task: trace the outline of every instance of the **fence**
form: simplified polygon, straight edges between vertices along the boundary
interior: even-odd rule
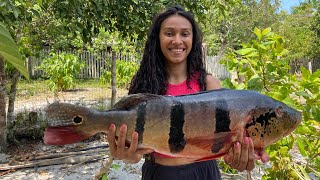
[[[206,68],[207,72],[212,74],[213,75],[217,77],[221,80],[223,80],[227,78],[231,78],[231,74],[224,65],[220,64],[220,58],[219,60],[217,56],[207,56],[206,59]]]
[[[79,76],[77,77],[82,78],[91,78],[95,79],[96,78],[100,78],[104,70],[110,70],[111,66],[111,62],[112,52],[104,51],[99,51],[95,52],[87,51],[86,50],[79,53],[75,51],[62,51],[58,50],[60,51],[56,51],[56,53],[60,54],[64,52],[66,53],[70,53],[78,56],[80,61],[84,62],[85,66],[80,72]],[[40,77],[44,75],[44,72],[37,68],[41,65],[42,60],[48,58],[50,55],[51,50],[47,48],[42,50],[39,57],[30,57],[26,59],[26,64],[30,77],[36,78]],[[124,55],[120,53],[117,54],[118,59],[128,61],[137,61],[136,57],[132,55]]]
[[[111,59],[112,53],[105,51],[93,52],[85,51],[78,53],[75,51],[67,51],[67,53],[76,54],[79,58],[79,60],[85,63],[85,67],[81,71],[78,78],[94,78],[92,79],[100,78],[104,70],[110,70]],[[41,56],[37,57],[30,57],[26,59],[27,67],[30,77],[36,78],[44,75],[43,71],[37,68],[41,63],[42,59],[48,58],[51,51],[50,49],[42,49]],[[206,65],[207,71],[220,79],[224,79],[231,76],[227,70],[225,66],[221,65],[219,62],[220,60],[215,56],[206,56]],[[137,57],[130,55],[124,55],[119,53],[117,55],[117,59],[129,61],[137,61]],[[63,52],[61,51],[57,51],[58,54]]]

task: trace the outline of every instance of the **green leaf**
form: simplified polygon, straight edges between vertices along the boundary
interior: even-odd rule
[[[297,133],[305,135],[306,134],[313,134],[312,130],[310,130],[310,127],[309,129],[308,124],[302,124],[304,125],[300,125],[298,126],[296,131]]]
[[[243,48],[245,49],[241,49],[235,52],[241,55],[246,55],[254,51],[256,51],[256,49],[254,48]]]
[[[263,35],[261,36],[263,36],[269,33],[270,31],[271,33],[271,28],[269,27],[265,29],[264,29],[261,34]]]
[[[37,4],[39,4],[41,7],[42,3],[42,0],[36,0]]]
[[[239,83],[241,84],[236,85],[236,89],[243,90],[241,89],[245,89],[246,85],[243,83]]]
[[[297,109],[296,104],[295,106],[295,101],[293,99],[288,96],[288,97],[283,100],[284,103],[291,107],[295,109]]]
[[[31,10],[35,16],[40,17],[40,13],[36,10],[32,9]]]
[[[101,177],[101,180],[108,180],[107,174],[106,173],[102,175],[104,176]]]
[[[288,154],[288,147],[286,146],[282,146],[279,151],[280,151],[281,154]]]
[[[310,79],[314,80],[315,79],[319,78],[320,76],[320,69],[316,70],[318,71],[313,72],[311,76],[310,75]]]
[[[255,26],[254,31],[255,35],[257,36],[260,41],[261,39],[261,35],[262,37],[261,30],[256,27]]]
[[[28,79],[29,79],[29,75],[27,70],[25,67],[24,62],[21,57],[20,53],[17,46],[12,38],[10,34],[2,23],[0,21],[0,56],[1,56],[9,63],[10,63],[17,69]]]
[[[281,56],[283,56],[288,54],[289,52],[289,50],[285,49],[284,48],[281,52],[281,53],[278,54]]]
[[[312,114],[315,120],[319,122],[320,122],[320,110],[318,106],[314,106],[313,108],[312,106]]]
[[[5,1],[1,1],[0,3],[0,7],[2,7],[6,5],[8,3]]]
[[[303,77],[308,79],[309,78],[311,74],[309,70],[302,66],[301,65],[301,70]]]
[[[300,151],[301,155],[305,156],[303,157],[307,156],[306,149],[305,151],[305,146],[301,139],[297,139],[297,143],[299,151]]]
[[[272,158],[276,156],[277,155],[277,151],[270,151],[269,153],[269,157]]]
[[[296,95],[310,98],[313,97],[306,92],[304,91],[300,91],[295,93]]]
[[[120,167],[120,165],[116,164],[112,164],[111,168],[118,170]]]
[[[266,46],[265,46],[262,44],[258,44],[258,45],[261,49],[266,50],[267,49]]]
[[[235,89],[236,89],[236,88],[232,82],[231,82],[230,78],[226,78],[223,82],[222,80],[222,85],[224,88]]]
[[[10,34],[7,30],[4,24],[0,22],[0,35],[4,36],[11,40],[12,42],[13,40]],[[13,44],[15,44],[14,41]]]
[[[14,15],[15,18],[19,18],[18,17],[20,13],[19,9],[17,9],[17,8],[13,6],[12,8]]]
[[[261,79],[258,75],[253,75],[248,82],[248,89],[256,90],[257,91],[261,91],[263,87],[263,83]]]
[[[244,56],[247,58],[258,57],[258,55],[259,55],[257,51],[253,51]]]

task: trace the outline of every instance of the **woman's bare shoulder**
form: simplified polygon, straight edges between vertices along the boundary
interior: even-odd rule
[[[222,88],[222,87],[218,78],[215,77],[210,74],[209,73],[206,77],[207,90],[219,89]]]

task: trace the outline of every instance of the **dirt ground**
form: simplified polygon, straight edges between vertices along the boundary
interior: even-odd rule
[[[41,141],[35,141],[22,145],[14,147],[10,147],[11,149],[7,154],[0,154],[0,179],[9,180],[13,179],[30,180],[51,180],[61,179],[72,180],[76,179],[87,180],[93,179],[95,175],[101,167],[101,163],[108,160],[108,148],[106,147],[107,143],[104,141],[98,140],[94,140],[89,142],[83,142],[61,147],[44,145]],[[136,180],[141,179],[141,168],[143,161],[136,164],[126,164],[121,161],[117,161],[115,160],[112,165],[108,174],[108,179],[121,179],[125,180],[129,179]],[[5,168],[4,164],[9,161],[10,164],[29,164],[37,162],[48,162],[57,158],[48,158],[37,160],[37,157],[50,156],[57,154],[60,159],[56,163],[56,165],[46,165],[48,166],[37,165],[27,168],[12,170],[5,170],[1,171],[1,168]],[[60,153],[80,152],[88,152],[84,155],[76,155],[79,157],[87,157],[88,159],[84,161],[77,161],[76,157],[73,161],[67,163],[63,161],[73,158],[73,156],[64,156]]]
[[[109,152],[107,147],[108,143],[101,138],[65,146],[51,146],[45,145],[40,141],[29,141],[29,143],[17,146],[10,147],[10,152],[3,154],[0,153],[0,179],[7,180],[15,179],[26,180],[72,180],[76,179],[83,180],[91,180],[102,166],[102,162],[107,162],[109,157],[108,154]],[[107,177],[108,180],[141,180],[141,170],[144,160],[142,159],[139,163],[133,164],[127,164],[118,160],[114,160]],[[18,164],[25,164],[43,161],[48,161],[49,158],[42,160],[34,160],[38,158],[36,157],[51,156],[57,154],[62,158],[56,165],[38,166],[34,166],[27,168],[12,170],[7,170],[1,171],[1,169],[5,163]],[[88,162],[75,162],[63,163],[64,159],[70,158],[70,156],[61,156],[60,153],[78,152],[82,150],[89,151],[93,150],[95,152],[88,154],[78,156],[85,157],[97,157],[87,161]],[[223,179],[236,180],[246,180],[247,172],[236,174],[223,174]],[[261,179],[263,172],[260,167],[257,167],[252,173],[252,178],[255,180]]]

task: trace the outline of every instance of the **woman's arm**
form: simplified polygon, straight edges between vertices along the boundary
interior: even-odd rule
[[[207,90],[211,90],[223,88],[222,87],[220,83],[219,79],[211,75],[207,75],[206,78]]]

